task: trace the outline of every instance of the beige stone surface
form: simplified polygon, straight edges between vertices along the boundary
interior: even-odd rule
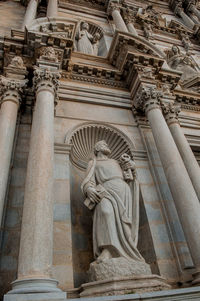
[[[87,297],[91,296],[93,297],[102,296],[119,295],[135,293],[139,293],[151,291],[158,291],[163,290],[170,289],[170,285],[163,278],[156,275],[152,275],[150,276],[143,276],[127,277],[119,278],[115,277],[108,280],[105,280],[87,283],[82,285],[80,295],[82,297]]]
[[[0,31],[1,35],[7,34],[5,35],[10,35],[10,32],[11,28],[17,27],[19,29],[21,26],[23,21],[23,17],[25,12],[25,8],[21,6],[19,2],[18,1],[14,1],[11,0],[7,1],[1,1],[0,4],[0,13],[1,17],[0,22]]]

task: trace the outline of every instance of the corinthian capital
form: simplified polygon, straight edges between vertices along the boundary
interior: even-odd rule
[[[13,79],[2,76],[0,76],[0,93],[1,97],[0,98],[0,102],[5,102],[3,101],[9,100],[18,103],[20,103],[21,97],[22,92],[23,94],[24,89],[26,86],[27,80],[21,80]]]
[[[181,109],[179,105],[175,105],[170,103],[171,104],[162,104],[162,108],[164,117],[165,117],[166,121],[168,124],[168,125],[172,123],[179,123],[179,119],[178,118],[179,114],[181,111]]]
[[[33,84],[36,89],[37,92],[43,90],[48,90],[51,92],[55,95],[55,98],[57,98],[57,95],[59,84],[60,73],[57,71],[52,71],[48,69],[44,69],[37,67],[35,67],[34,74]]]
[[[160,99],[161,95],[160,91],[157,91],[155,87],[141,87],[137,93],[133,105],[133,110],[147,113],[150,110],[159,108],[160,110],[160,103],[161,105]]]

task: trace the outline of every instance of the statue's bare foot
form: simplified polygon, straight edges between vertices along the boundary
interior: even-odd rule
[[[109,250],[107,249],[103,249],[103,251],[102,252],[96,260],[97,263],[99,263],[107,259],[113,258],[112,257],[112,256]]]

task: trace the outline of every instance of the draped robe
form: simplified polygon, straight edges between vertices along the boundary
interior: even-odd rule
[[[93,223],[93,248],[95,259],[99,256],[104,248],[108,248],[113,257],[124,257],[128,259],[143,261],[144,260],[137,249],[139,214],[139,193],[137,180],[136,179],[132,185],[134,191],[132,196],[130,186],[125,181],[123,177],[123,173],[121,168],[117,161],[113,159],[96,159],[89,162],[86,177],[82,184],[82,190],[87,196],[87,188],[92,187],[97,188],[99,184],[103,187],[104,191],[102,199],[94,208]]]
[[[80,52],[87,54],[94,54],[94,51],[93,46],[91,42],[93,38],[93,36],[85,29],[78,32],[76,38],[78,40],[77,45],[77,50]]]

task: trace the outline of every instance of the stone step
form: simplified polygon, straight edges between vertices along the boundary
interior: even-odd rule
[[[88,297],[71,299],[66,298],[62,299],[55,296],[54,295],[52,299],[52,294],[40,294],[18,295],[4,295],[4,301],[191,301],[196,300],[194,301],[200,300],[200,286],[196,287],[191,287],[187,288],[177,289],[162,291],[144,293],[136,294],[132,294],[112,296],[92,297],[86,298]]]
[[[199,300],[200,301],[200,286],[196,287],[192,287],[186,288],[161,291],[144,293],[113,296],[94,297],[86,298],[88,297],[72,299],[67,299],[67,301],[191,301],[195,300],[195,301]]]

